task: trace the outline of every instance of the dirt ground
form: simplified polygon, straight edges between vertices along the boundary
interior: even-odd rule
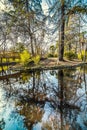
[[[51,67],[52,66],[65,65],[71,65],[69,66],[74,65],[76,65],[80,63],[82,63],[82,61],[76,59],[75,61],[75,59],[71,61],[70,60],[66,60],[66,59],[63,61],[58,61],[58,59],[56,58],[51,58],[47,59],[40,61],[40,65],[44,66],[48,67],[47,66]]]
[[[45,59],[41,60],[39,64],[38,65],[34,65],[26,67],[25,68],[22,64],[18,64],[12,67],[11,69],[14,70],[18,71],[29,70],[37,70],[46,69],[44,70],[49,69],[62,68],[66,68],[69,67],[67,68],[78,66],[85,64],[87,64],[87,62],[83,62],[79,60],[76,59],[75,61],[75,59],[70,61],[71,60],[64,59],[64,61],[58,61],[58,59],[56,58],[47,58],[49,59]]]

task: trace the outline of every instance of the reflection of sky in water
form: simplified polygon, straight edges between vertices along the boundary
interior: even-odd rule
[[[2,121],[3,124],[3,130],[26,130],[25,126],[24,128],[23,117],[21,116],[17,113],[16,112],[14,99],[11,98],[7,99],[6,100],[5,93],[0,87],[0,126],[1,124]],[[0,127],[2,128],[2,126],[1,126]]]
[[[86,88],[85,84],[86,85],[83,81],[81,84],[81,89],[80,87],[77,91],[77,97],[79,97],[77,102],[76,103],[79,107],[80,105],[81,112],[79,112],[77,119],[77,123],[79,123],[82,129],[83,130],[87,130],[87,97],[86,93],[87,95],[86,91],[87,92]],[[87,74],[86,76],[85,79],[87,76]],[[86,124],[86,125],[85,126],[85,124]]]
[[[85,126],[84,122],[85,120],[87,124],[87,114],[84,112],[81,113],[80,112],[77,118],[77,123],[80,124],[80,125],[82,129],[83,130],[87,130],[87,126]]]
[[[44,107],[44,110],[45,112],[43,116],[42,121],[45,122],[49,119],[50,116],[53,112],[54,111],[53,108],[50,107],[50,103],[48,102],[47,101]]]
[[[42,124],[40,122],[34,125],[33,126],[33,130],[42,130],[41,127],[42,129]]]

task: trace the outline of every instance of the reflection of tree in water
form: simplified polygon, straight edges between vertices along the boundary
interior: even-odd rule
[[[65,75],[66,73],[64,73],[64,70],[59,70],[58,73],[58,90],[53,88],[53,91],[54,89],[56,95],[55,95],[57,98],[57,100],[53,100],[54,103],[52,104],[56,109],[56,107],[59,108],[60,112],[61,126],[61,130],[65,128],[62,127],[69,127],[73,129],[80,129],[78,130],[82,129],[79,122],[79,125],[77,122],[77,117],[80,111],[80,102],[79,104],[77,103],[78,101],[81,97],[78,98],[77,95],[77,90],[82,87],[82,84],[81,83],[83,82],[81,78],[82,78],[82,73],[78,73],[76,76],[75,72],[76,74],[76,71],[73,72],[71,76],[71,71],[68,72],[68,74],[67,76]],[[81,95],[83,96],[86,94]]]
[[[44,87],[46,87],[44,83],[43,85],[40,81],[41,81],[41,74],[39,74],[43,72],[33,72],[31,75],[31,82],[29,82],[28,87],[28,89],[26,90],[24,90],[24,94],[20,96],[20,100],[17,105],[21,106],[23,108],[20,110],[20,114],[25,116],[25,123],[28,129],[32,129],[33,125],[36,124],[36,123],[41,121],[42,117],[44,112],[43,109],[46,99],[46,93]]]
[[[76,126],[79,130],[80,130],[80,127],[78,123],[76,123],[77,117],[80,111],[80,108],[77,102],[79,101],[80,97],[77,97],[77,93],[78,89],[82,87],[82,83],[84,78],[86,80],[85,75],[78,70],[55,70],[51,71],[53,70],[49,71],[39,71],[31,73],[22,73],[18,79],[16,81],[20,83],[21,86],[23,84],[27,87],[23,88],[22,87],[15,92],[17,93],[14,92],[16,96],[19,95],[20,99],[16,105],[16,106],[20,106],[19,114],[20,112],[20,114],[25,116],[25,123],[28,129],[31,129],[33,125],[33,124],[37,124],[37,122],[41,122],[44,114],[45,113],[44,108],[45,104],[49,102],[49,107],[53,108],[54,114],[49,113],[48,121],[42,124],[43,128],[43,129],[47,128],[47,130],[50,130],[54,128],[54,130],[63,130],[67,129],[68,130],[70,128],[75,129]],[[85,125],[87,121],[85,119],[84,121]],[[53,77],[55,77],[56,80],[54,81]],[[22,93],[19,94],[19,93],[20,89]],[[10,84],[10,82],[7,83]],[[56,84],[53,83],[56,82]],[[13,91],[13,89],[10,90]],[[25,84],[28,83],[27,85]],[[12,83],[11,86],[12,88]]]
[[[37,104],[30,102],[25,103],[27,102],[25,102],[21,104],[19,103],[21,107],[22,105],[22,109],[20,110],[20,114],[25,116],[25,123],[26,127],[30,130],[32,129],[33,125],[39,122],[41,122],[42,117],[44,112],[42,108],[40,107],[43,107],[39,104]]]
[[[70,122],[72,114],[71,110],[75,109],[78,110],[79,110],[79,107],[74,105],[75,104],[69,104],[70,98],[67,98],[67,93],[68,95],[69,91],[66,87],[64,76],[63,70],[59,70],[58,73],[58,86],[56,86],[56,88],[53,86],[51,87],[47,85],[45,81],[40,77],[44,75],[45,75],[45,78],[48,78],[48,80],[50,83],[51,86],[50,76],[49,79],[45,73],[41,72],[39,72],[39,77],[34,71],[32,74],[32,87],[29,87],[28,85],[28,90],[24,96],[21,96],[22,106],[22,110],[19,112],[22,114],[26,117],[26,124],[28,127],[29,128],[36,122],[40,122],[43,115],[43,109],[46,102],[50,102],[51,107],[53,107],[55,111],[56,114],[60,113],[60,119],[56,116],[49,115],[49,122],[45,124],[44,123],[44,127],[49,127],[49,123],[53,122],[55,129],[60,128],[60,124],[59,122],[59,126],[55,125],[55,121],[58,124],[59,119],[61,123],[61,129],[64,129],[64,127],[69,127],[68,121]],[[48,97],[47,96],[48,93],[46,92],[52,92],[53,95]],[[38,108],[37,104],[39,104],[39,110],[42,110],[40,115],[38,112]],[[68,118],[66,122],[65,124],[64,121],[66,117]],[[38,117],[37,118],[37,113],[38,113]],[[66,116],[68,115],[69,117]],[[23,102],[24,100],[24,104]],[[58,122],[57,120],[58,118]],[[73,91],[72,92],[73,94]]]

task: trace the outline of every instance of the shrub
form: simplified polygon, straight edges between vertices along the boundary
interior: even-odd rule
[[[2,62],[6,62],[6,58],[2,58]]]
[[[40,56],[39,55],[32,57],[31,57],[30,53],[26,50],[25,50],[21,53],[20,54],[20,62],[25,66],[30,66],[36,64],[38,64],[40,60]]]
[[[20,59],[17,59],[16,57],[15,62],[20,62]]]
[[[59,54],[55,53],[54,57],[58,57],[58,55]]]
[[[72,51],[67,51],[69,52],[65,52],[65,57],[68,59],[72,59],[77,58],[77,54]]]
[[[85,58],[87,58],[87,52],[85,52],[84,50],[79,53],[78,54],[78,59],[83,60]]]
[[[48,57],[54,57],[54,55],[50,53],[49,52]]]
[[[32,59],[36,65],[38,64],[40,60],[40,56],[38,55],[36,55],[36,56],[32,58]]]
[[[20,55],[20,62],[25,65],[29,63],[29,61],[31,61],[30,57],[31,57],[30,53],[26,50],[24,50]]]

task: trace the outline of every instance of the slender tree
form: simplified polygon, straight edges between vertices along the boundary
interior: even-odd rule
[[[21,36],[22,34],[22,38],[23,36],[28,38],[25,39],[26,41],[26,39],[30,42],[29,43],[31,50],[32,56],[35,55],[35,44],[38,42],[34,41],[37,39],[36,36],[37,33],[40,32],[43,25],[43,14],[41,6],[41,1],[39,0],[40,1],[28,0],[15,0],[10,2],[12,2],[12,5],[14,9],[13,11],[11,10],[10,9],[9,13],[12,18],[12,22],[13,22],[12,28],[14,25],[16,29],[17,26],[16,32],[17,30],[17,35],[19,32]],[[42,36],[42,33],[41,34]]]

